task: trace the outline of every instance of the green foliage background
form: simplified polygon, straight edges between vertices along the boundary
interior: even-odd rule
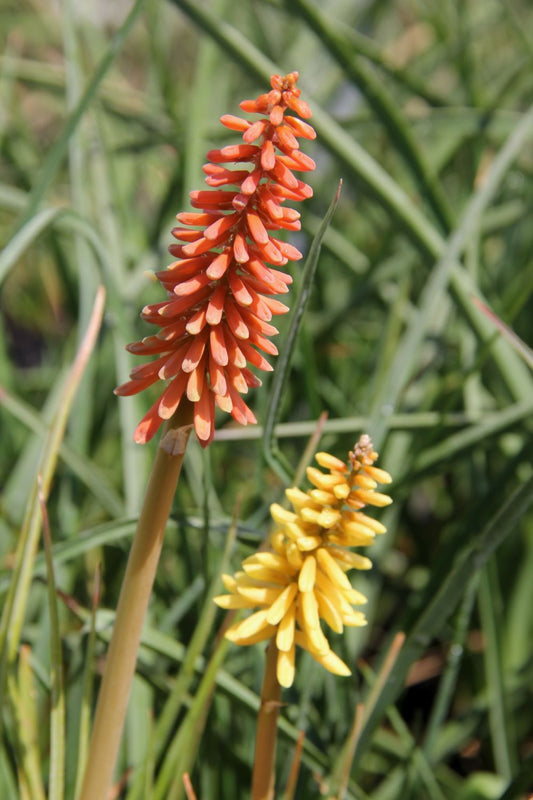
[[[5,247],[0,257],[0,483],[0,590],[6,599],[18,540],[31,523],[40,533],[37,474],[53,476],[48,503],[59,620],[48,609],[43,553],[28,559],[33,578],[27,600],[17,600],[22,647],[7,655],[11,618],[2,616],[4,687],[0,796],[6,800],[44,797],[49,774],[61,752],[60,700],[66,702],[66,798],[73,798],[92,704],[125,561],[155,445],[133,446],[132,431],[151,401],[145,396],[117,400],[111,392],[134,364],[123,345],[147,333],[139,308],[162,297],[145,272],[165,267],[174,214],[188,208],[188,191],[201,186],[205,151],[235,138],[217,123],[222,113],[238,113],[238,102],[266,90],[270,73],[296,70],[319,137],[304,148],[317,162],[313,198],[302,207],[302,233],[290,239],[306,253],[342,177],[343,191],[323,245],[293,357],[278,394],[268,378],[251,403],[266,429],[239,429],[221,417],[219,437],[205,453],[191,443],[169,528],[138,667],[117,778],[121,798],[183,798],[181,774],[189,770],[200,800],[247,797],[253,752],[254,725],[264,657],[262,648],[223,647],[207,668],[223,616],[212,605],[231,517],[237,512],[236,543],[227,556],[231,570],[267,535],[269,505],[294,478],[321,412],[328,412],[319,447],[343,457],[363,430],[372,434],[383,466],[393,475],[394,505],[380,516],[390,530],[370,552],[376,567],[356,583],[369,596],[369,626],[335,638],[334,647],[353,667],[352,679],[336,679],[300,653],[295,686],[283,695],[277,798],[283,796],[298,730],[306,733],[296,797],[457,800],[520,799],[533,787],[532,612],[533,605],[532,444],[533,379],[527,341],[532,342],[533,12],[527,0],[342,0],[154,1],[115,4],[4,0],[0,19],[7,41],[0,63],[0,228]],[[71,407],[65,382],[101,283],[107,291],[101,334]],[[397,631],[406,633],[405,645],[381,682],[374,680]],[[520,339],[500,331],[472,299],[480,297]],[[92,599],[98,568],[101,580],[95,639],[89,635]],[[366,704],[357,741],[349,737],[358,703]],[[282,351],[291,319],[282,319],[278,345]],[[294,305],[304,269],[294,264]]]

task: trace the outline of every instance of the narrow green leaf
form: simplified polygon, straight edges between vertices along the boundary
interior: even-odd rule
[[[124,505],[122,499],[110,484],[109,479],[93,462],[83,457],[65,439],[59,449],[59,455],[72,472],[84,483],[110,515],[114,517],[122,517],[124,513]],[[0,386],[0,404],[15,418],[23,424],[39,439],[44,439],[47,434],[48,428],[41,415],[34,410],[29,404]]]
[[[41,524],[41,511],[39,499],[39,490],[36,477],[27,507],[15,557],[15,562],[9,590],[4,606],[0,627],[0,700],[3,695],[8,670],[16,655],[25,614]],[[38,471],[42,484],[42,496],[46,502],[50,488],[57,461],[59,447],[63,437],[71,405],[86,364],[94,347],[103,316],[105,293],[101,286],[96,297],[91,322],[76,356],[59,397],[59,402],[56,413],[43,449]]]
[[[399,150],[418,183],[422,197],[426,198],[445,233],[453,227],[454,214],[437,176],[431,169],[420,142],[416,138],[401,109],[384,84],[365,63],[354,49],[352,43],[336,32],[329,19],[323,11],[307,0],[289,0],[289,7],[297,9],[301,16],[314,31],[322,44],[326,47],[342,68],[344,73],[364,96],[371,107],[387,128],[391,145]]]
[[[401,691],[408,668],[439,631],[457,607],[469,578],[483,567],[497,547],[513,532],[519,520],[533,502],[533,475],[520,487],[505,501],[496,514],[487,519],[479,519],[479,525],[484,524],[482,530],[472,541],[467,538],[467,542],[459,552],[452,566],[435,595],[421,614],[409,633],[404,646],[391,673],[388,683],[384,687],[371,713],[365,720],[365,724],[358,743],[354,760],[356,765],[368,745],[369,738],[385,712],[388,705],[394,701]]]
[[[528,365],[533,370],[533,350],[515,334],[513,330],[508,326],[489,308],[477,298],[474,296],[472,299],[480,309],[510,343]]]
[[[450,645],[443,673],[440,679],[436,698],[432,706],[423,744],[423,751],[431,762],[436,740],[450,708],[463,655],[464,647],[479,582],[479,575],[475,574],[470,580],[466,588],[457,617],[453,639]]]
[[[69,116],[62,133],[58,136],[45,159],[30,194],[27,205],[18,225],[18,229],[32,219],[51,184],[66,153],[70,139],[96,95],[102,81],[108,72],[136,20],[143,8],[145,0],[136,0],[122,24],[113,37],[99,65],[96,69],[85,91],[75,108]]]
[[[284,482],[290,482],[292,478],[291,472],[284,463],[279,449],[274,441],[274,431],[281,404],[285,384],[287,380],[293,354],[302,320],[311,292],[318,263],[323,238],[327,230],[339,199],[342,183],[340,181],[336,194],[332,200],[320,227],[311,244],[302,275],[300,289],[292,310],[289,330],[283,347],[280,353],[273,381],[263,436],[263,450],[266,461],[278,474]]]
[[[81,791],[89,747],[92,711],[93,705],[93,682],[95,666],[96,618],[100,595],[100,567],[95,572],[92,608],[89,621],[89,630],[85,658],[78,729],[78,742],[74,798],[78,797]]]
[[[44,492],[40,474],[38,480],[38,489],[42,520],[44,549],[47,572],[47,585],[48,607],[50,622],[51,691],[50,698],[51,707],[50,716],[50,762],[48,800],[63,800],[65,787],[65,751],[66,745],[65,712],[66,703],[63,679],[63,664],[61,638],[55,577],[51,548],[51,536]]]
[[[503,675],[503,669],[500,634],[503,626],[501,616],[501,597],[497,578],[496,565],[492,558],[481,573],[479,589],[479,609],[485,644],[484,657],[492,745],[496,769],[509,782],[516,772],[516,746],[511,717],[507,706]]]
[[[16,753],[18,762],[19,778],[19,787],[22,796],[25,785],[34,800],[45,800],[46,795],[43,783],[43,772],[39,747],[39,731],[38,712],[36,702],[36,687],[30,662],[31,658],[31,652],[29,646],[25,645],[20,650],[17,679],[13,674],[8,677],[8,695],[16,726]]]

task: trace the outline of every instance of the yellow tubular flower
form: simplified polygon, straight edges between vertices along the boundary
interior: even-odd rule
[[[366,624],[365,614],[354,608],[367,602],[365,596],[353,588],[347,575],[351,569],[368,570],[372,562],[366,557],[347,548],[371,545],[376,535],[385,533],[386,527],[361,511],[366,506],[384,507],[392,502],[389,496],[376,491],[378,485],[389,484],[392,479],[387,472],[374,466],[378,454],[373,449],[370,437],[362,435],[348,456],[347,463],[325,452],[316,453],[316,461],[327,473],[315,467],[308,467],[307,476],[313,487],[306,492],[292,486],[285,493],[293,511],[275,503],[270,508],[275,527],[270,537],[270,551],[261,551],[245,559],[241,570],[233,576],[223,575],[223,582],[228,593],[213,599],[223,609],[249,609],[255,611],[249,617],[232,625],[225,634],[228,639],[237,645],[248,645],[275,637],[278,650],[277,677],[280,684],[286,687],[293,685],[295,671],[295,646],[304,648],[329,671],[338,675],[350,675],[350,669],[331,649],[321,624],[322,619],[335,633],[342,633],[345,626],[362,626]]]

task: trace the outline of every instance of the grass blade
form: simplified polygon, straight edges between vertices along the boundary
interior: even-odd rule
[[[50,720],[50,766],[48,800],[63,800],[65,787],[65,748],[66,744],[65,725],[65,690],[63,682],[63,665],[61,639],[55,578],[51,547],[51,535],[41,477],[39,474],[38,479],[38,492],[42,518],[44,549],[47,571],[47,589],[50,626],[51,691],[50,696],[51,705]]]
[[[367,718],[357,746],[354,762],[357,763],[368,743],[369,738],[388,706],[399,694],[409,667],[454,611],[461,598],[469,578],[483,567],[494,551],[514,530],[517,523],[533,502],[533,475],[507,499],[496,514],[479,518],[479,524],[485,523],[484,527],[471,543],[467,542],[459,552],[455,561],[441,585],[408,634],[405,645],[396,662],[388,682],[384,687],[371,712]]]
[[[111,41],[107,50],[75,108],[69,116],[66,125],[47,155],[34,185],[30,193],[27,205],[18,224],[18,230],[33,217],[51,184],[67,151],[72,136],[95,97],[102,81],[108,72],[136,20],[143,8],[145,0],[135,0],[133,6]]]
[[[263,442],[263,450],[266,461],[286,483],[293,479],[291,473],[285,464],[278,447],[274,441],[274,429],[280,409],[284,386],[287,378],[298,334],[311,291],[318,263],[323,238],[326,232],[338,202],[342,184],[341,182],[318,231],[311,244],[302,275],[302,281],[297,299],[294,305],[288,333],[276,367],[264,429]]]
[[[383,82],[369,69],[348,40],[337,34],[326,15],[308,0],[290,0],[289,6],[297,9],[301,16],[315,32],[318,38],[326,47],[343,69],[344,73],[363,94],[371,107],[381,119],[389,133],[391,145],[400,151],[419,185],[421,195],[426,198],[445,233],[453,227],[454,214],[437,176],[432,171],[419,141],[417,141],[404,115]]]
[[[481,573],[479,589],[479,608],[485,644],[484,656],[491,736],[496,770],[509,782],[516,772],[516,743],[513,736],[512,723],[507,705],[503,677],[501,643],[499,632],[503,629],[499,617],[502,611],[496,607],[501,599],[497,578],[496,565],[493,558]]]
[[[38,485],[36,479],[27,508],[15,558],[15,563],[11,583],[5,603],[0,628],[0,698],[3,694],[8,668],[15,658],[25,614],[41,522],[41,514]],[[91,321],[66,380],[61,394],[56,414],[43,449],[38,472],[42,481],[42,494],[46,501],[57,461],[59,447],[63,437],[71,405],[85,367],[94,347],[103,316],[105,293],[101,286],[95,300]]]
[[[90,736],[90,729],[92,710],[92,701],[93,691],[92,687],[95,662],[96,617],[100,596],[100,568],[98,567],[95,572],[91,614],[89,624],[89,630],[83,678],[81,705],[78,728],[78,742],[76,775],[74,797],[78,797],[80,792],[87,758]]]
[[[8,680],[9,696],[17,726],[17,755],[19,778],[19,789],[22,796],[25,790],[36,800],[45,800],[46,796],[42,778],[43,773],[39,749],[39,738],[37,709],[35,700],[36,696],[35,684],[30,662],[31,658],[31,652],[29,646],[25,645],[21,649],[18,670],[18,682],[12,674]]]

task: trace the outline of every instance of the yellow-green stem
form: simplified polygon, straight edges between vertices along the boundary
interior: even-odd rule
[[[99,694],[86,767],[79,800],[106,800],[113,778],[143,625],[154,581],[163,541],[165,530],[181,468],[192,420],[192,406],[184,401],[163,431],[150,477],[128,561],[117,608],[114,627]]]
[[[256,740],[252,782],[252,800],[272,800],[274,793],[275,771],[275,753],[277,734],[277,722],[280,705],[281,687],[277,680],[276,673],[278,650],[273,638],[267,648],[265,671],[261,696],[261,703],[258,715]]]

